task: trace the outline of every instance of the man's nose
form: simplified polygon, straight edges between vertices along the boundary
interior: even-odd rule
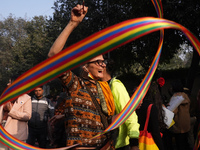
[[[105,68],[106,66],[107,65],[103,62],[101,66],[101,67]]]

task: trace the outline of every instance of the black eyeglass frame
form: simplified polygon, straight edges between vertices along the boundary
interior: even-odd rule
[[[94,60],[96,61],[87,62],[87,64],[94,63],[100,65],[98,66],[102,66],[104,62],[105,66],[106,64],[107,66],[108,62],[107,60]]]

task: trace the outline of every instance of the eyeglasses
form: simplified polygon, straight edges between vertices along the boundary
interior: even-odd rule
[[[86,64],[94,63],[100,65],[98,66],[103,66],[103,64],[107,65],[107,60],[97,60],[89,62]]]

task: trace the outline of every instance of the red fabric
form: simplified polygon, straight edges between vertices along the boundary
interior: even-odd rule
[[[157,84],[158,83],[160,87],[164,86],[165,82],[164,78],[162,77],[161,77],[157,80]]]
[[[151,108],[153,104],[150,104],[147,111],[147,115],[145,124],[144,129],[143,131],[140,131],[139,140],[139,149],[144,150],[159,150],[157,146],[154,141],[153,137],[152,137],[151,133],[150,133],[147,131],[149,119],[151,110]],[[161,136],[162,138],[162,134],[161,132]]]

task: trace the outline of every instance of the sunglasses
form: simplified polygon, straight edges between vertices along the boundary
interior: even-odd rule
[[[89,62],[86,64],[94,63],[100,66],[103,66],[103,64],[107,65],[108,61],[107,63],[107,60],[96,60],[94,61]]]

